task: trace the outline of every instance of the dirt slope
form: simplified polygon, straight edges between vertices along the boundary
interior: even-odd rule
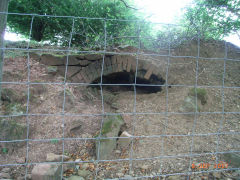
[[[228,88],[222,89],[223,81],[225,49],[224,42],[211,41],[201,42],[200,51],[200,57],[197,64],[196,58],[190,57],[176,57],[164,58],[165,64],[162,57],[151,55],[140,55],[139,59],[147,59],[157,64],[159,60],[168,71],[168,76],[162,77],[168,82],[168,86],[163,86],[161,91],[154,93],[143,92],[140,87],[136,87],[136,105],[134,100],[135,95],[132,87],[126,88],[119,87],[103,88],[104,107],[102,107],[101,91],[97,85],[87,89],[78,85],[63,85],[63,76],[49,70],[48,66],[39,63],[37,59],[30,58],[30,73],[28,75],[27,56],[5,58],[3,82],[27,82],[28,78],[32,82],[46,84],[29,84],[30,92],[28,113],[33,114],[27,118],[20,113],[15,119],[20,123],[29,125],[29,139],[42,141],[29,141],[28,162],[45,162],[47,153],[62,154],[62,141],[53,139],[62,138],[64,132],[64,138],[92,138],[100,131],[101,123],[101,113],[122,113],[126,125],[125,130],[131,134],[139,137],[134,139],[131,154],[131,146],[126,149],[116,153],[115,159],[133,158],[138,160],[133,161],[133,172],[128,172],[129,161],[99,163],[98,179],[122,177],[127,174],[134,176],[153,176],[159,173],[167,173],[188,172],[190,158],[183,156],[192,152],[193,154],[232,151],[240,151],[240,134],[228,135],[195,136],[192,140],[191,133],[203,134],[223,132],[228,133],[240,131],[239,114],[228,113],[222,116],[223,104],[225,112],[240,112],[240,94],[239,90],[240,84],[240,49],[227,43],[227,60],[225,64],[224,86]],[[71,156],[72,160],[80,159],[84,161],[90,161],[95,158],[94,140],[65,140],[64,147],[64,153]],[[181,108],[196,82],[196,70],[197,72],[197,85],[206,90],[207,103],[201,106],[200,112],[206,112],[196,116],[183,114]],[[0,164],[8,164],[25,163],[27,147],[27,143],[7,153],[1,153]],[[22,98],[17,102],[26,112],[28,85],[20,83],[16,84],[3,84],[3,88],[13,89]],[[172,50],[172,56],[197,56],[197,42],[192,42]],[[194,156],[192,161],[197,164],[203,162],[215,164],[216,155]],[[24,175],[26,167],[20,166],[16,169],[13,165],[11,174],[14,179],[18,176]],[[64,87],[66,92],[65,107],[65,117],[62,116]],[[140,158],[153,158],[161,155],[169,156],[168,158],[148,160]],[[220,173],[221,178],[232,177],[231,173]],[[95,165],[89,178],[93,178],[95,174]],[[124,49],[119,52],[126,52],[130,49]],[[161,134],[174,135],[162,137]],[[213,176],[211,174],[199,176]],[[2,114],[6,113],[3,107]],[[133,115],[134,110],[138,115]],[[221,99],[224,92],[224,100]],[[176,155],[180,157],[170,158]],[[218,143],[220,146],[216,149]],[[32,165],[29,169],[31,172]]]

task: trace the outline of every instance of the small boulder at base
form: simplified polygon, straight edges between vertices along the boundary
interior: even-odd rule
[[[131,136],[128,132],[124,131],[120,136],[121,137],[125,137],[123,138],[119,138],[118,143],[118,145],[121,147],[119,148],[126,149],[127,149],[131,142]]]
[[[10,175],[7,173],[0,173],[0,179],[11,179]]]
[[[66,180],[84,180],[84,178],[80,176],[71,176],[71,177]]]
[[[61,165],[49,164],[38,164],[35,166],[34,167],[32,171],[32,180],[61,180]]]
[[[92,173],[90,171],[86,170],[78,170],[78,175],[82,177],[86,178]]]

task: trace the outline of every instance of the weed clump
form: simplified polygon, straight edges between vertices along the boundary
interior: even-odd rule
[[[193,96],[193,97],[197,96],[198,100],[200,100],[202,105],[205,105],[207,102],[207,93],[206,89],[200,88],[196,88],[196,90],[195,92],[195,88],[191,88],[189,92],[189,96]]]

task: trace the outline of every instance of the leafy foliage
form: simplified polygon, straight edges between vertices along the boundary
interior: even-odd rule
[[[118,0],[113,1],[105,0],[63,0],[65,1],[53,0],[50,1],[46,0],[11,0],[9,4],[9,12],[24,13],[47,15],[69,16],[94,18],[92,19],[75,18],[74,32],[72,38],[72,44],[83,47],[88,45],[91,49],[94,45],[103,46],[105,33],[104,28],[105,24],[104,20],[95,19],[95,18],[121,19],[126,20],[137,19],[133,12],[133,10],[125,5],[122,1]],[[72,30],[73,19],[71,18],[52,17],[42,16],[35,16],[33,22],[31,38],[39,42],[40,41],[48,40],[53,43],[68,45],[70,37],[70,33]],[[116,21],[112,20],[107,22],[106,25],[108,36],[113,44],[121,41],[115,37],[125,35],[131,36],[134,32],[135,24],[127,21]],[[12,31],[25,35],[27,37],[29,36],[30,26],[32,18],[31,16],[8,15],[8,25]]]
[[[216,39],[222,39],[226,35],[235,32],[239,31],[240,27],[240,0],[195,0],[193,5],[186,8],[186,11],[181,23],[184,24],[188,33],[192,33],[190,29],[201,32],[202,37],[207,39],[211,38]]]

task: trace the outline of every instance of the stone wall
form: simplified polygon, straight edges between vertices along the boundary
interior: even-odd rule
[[[101,75],[106,76],[114,73],[123,72],[133,73],[135,76],[137,61],[138,63],[137,72],[137,77],[149,81],[156,81],[156,79],[162,79],[162,77],[165,77],[163,67],[154,65],[152,62],[146,60],[140,59],[136,60],[136,56],[130,55],[117,55],[109,54],[105,55],[104,62],[104,66],[102,67],[103,58],[103,54],[87,54],[83,55],[69,55],[68,57],[67,80],[74,83],[91,83],[97,80],[95,79],[100,79]],[[63,76],[65,75],[66,66],[67,62],[67,56],[56,56],[49,54],[42,54],[44,55],[38,56],[39,62],[48,66],[52,66],[57,68],[57,72]],[[30,54],[32,57],[37,55]]]

